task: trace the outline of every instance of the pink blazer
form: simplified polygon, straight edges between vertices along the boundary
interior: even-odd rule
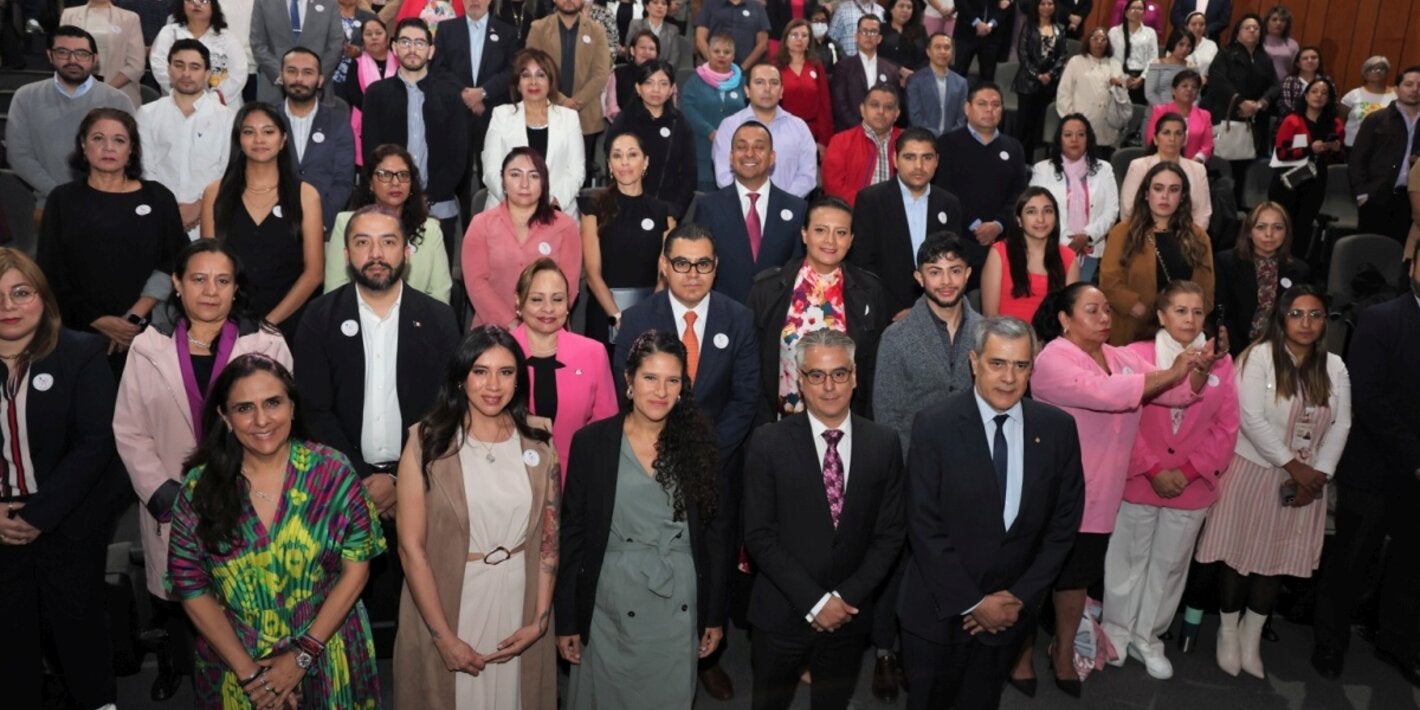
[[[1047,344],[1037,357],[1030,383],[1034,399],[1063,409],[1074,417],[1080,441],[1085,480],[1086,501],[1080,533],[1109,533],[1113,531],[1125,488],[1132,448],[1139,429],[1146,374],[1157,369],[1152,362],[1124,348],[1103,345],[1110,372],[1106,373],[1080,348],[1061,336]],[[1198,398],[1185,380],[1151,401],[1167,406],[1187,406]]]
[[[1196,102],[1186,118],[1187,124],[1187,137],[1183,155],[1190,158],[1206,160],[1214,154],[1214,141],[1211,128],[1211,112],[1199,107]],[[1177,111],[1177,106],[1173,102],[1152,107],[1152,111],[1146,123],[1145,146],[1152,145],[1157,122],[1165,114]]]
[[[196,446],[194,425],[172,337],[150,327],[134,338],[119,387],[113,423],[117,449],[140,501],[146,505],[157,489],[169,480],[180,481],[183,475],[183,461]],[[169,526],[159,522],[144,509],[139,514],[148,590],[158,598],[173,599],[165,591],[163,581],[167,568]],[[291,368],[292,357],[282,335],[259,331],[237,338],[231,358],[250,353],[262,353]]]
[[[1171,407],[1151,402],[1144,407],[1130,461],[1124,499],[1132,503],[1168,508],[1195,510],[1209,507],[1220,495],[1217,482],[1232,459],[1240,424],[1239,402],[1236,375],[1231,357],[1225,356],[1214,364],[1207,385],[1196,402],[1184,410],[1183,420],[1177,433],[1173,432]],[[1180,468],[1190,482],[1179,496],[1169,499],[1157,496],[1149,480],[1162,470]],[[1148,362],[1156,362],[1156,347],[1153,341],[1139,341],[1125,347]]]
[[[586,337],[565,331],[559,334],[556,360],[564,366],[556,371],[557,393],[557,412],[552,428],[553,440],[561,465],[561,473],[564,483],[570,445],[573,435],[588,423],[615,415],[619,410],[608,354],[604,344]],[[525,355],[529,354],[526,326],[520,325],[511,332],[523,349]],[[529,391],[529,406],[537,416],[546,416],[534,410],[535,392]]]
[[[577,223],[562,211],[556,211],[553,223],[549,225],[532,225],[525,243],[519,244],[508,207],[502,203],[475,216],[467,229],[461,253],[463,276],[469,297],[475,309],[474,326],[491,324],[506,327],[516,318],[516,285],[522,270],[530,263],[543,256],[551,257],[561,268],[568,281],[570,298],[575,298],[579,291],[582,255],[581,241]]]

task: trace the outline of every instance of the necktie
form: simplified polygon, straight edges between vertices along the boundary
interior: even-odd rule
[[[838,526],[844,500],[844,490],[845,484],[843,464],[836,447],[844,434],[841,430],[826,430],[822,435],[827,443],[827,448],[822,465],[824,484],[832,522],[836,530]]]
[[[762,239],[762,224],[756,207],[760,194],[751,191],[748,195],[750,202],[750,208],[746,218],[746,225],[752,256],[752,260],[757,261],[758,254]]]
[[[1004,431],[1004,423],[1008,420],[1008,415],[1002,413],[994,418],[996,426],[993,444],[992,458],[1003,503],[1007,494],[1008,469],[1008,447]]]
[[[681,340],[686,350],[687,356],[687,367],[689,375],[693,383],[697,373],[700,347],[694,328],[698,315],[692,311],[687,311],[683,317],[685,321],[685,329]]]
[[[299,4],[301,0],[290,0],[290,6],[289,4],[291,25],[293,36],[298,39],[301,33],[301,29],[300,8]]]

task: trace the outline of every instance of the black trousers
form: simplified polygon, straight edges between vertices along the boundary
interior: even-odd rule
[[[1048,105],[1056,98],[1053,91],[1043,89],[1031,94],[1018,94],[1018,110],[1016,116],[1016,136],[1023,146],[1026,162],[1033,162],[1036,148],[1043,143],[1042,133],[1045,121],[1045,112]]]
[[[1420,557],[1420,528],[1411,516],[1402,523],[1389,526],[1390,542],[1387,546],[1379,595],[1379,620],[1376,646],[1410,663],[1420,660],[1420,566],[1416,562]],[[1393,510],[1390,515],[1393,522],[1397,516]],[[1413,516],[1413,510],[1406,514]]]
[[[866,639],[862,634],[843,635],[816,631],[805,622],[803,633],[776,633],[755,627],[751,639],[753,686],[752,707],[756,710],[785,710],[792,702],[803,670],[807,665],[813,681],[810,687],[811,707],[815,710],[841,710],[847,707],[852,696],[861,665]]]
[[[999,706],[1004,684],[1020,650],[1020,642],[991,647],[972,639],[959,643],[941,644],[916,635],[909,628],[902,631],[903,667],[910,691],[907,700],[907,710],[945,710],[949,708],[964,710],[993,710]],[[959,617],[949,623],[960,623]]]
[[[1411,221],[1410,207],[1407,194],[1404,190],[1396,188],[1388,195],[1370,195],[1366,203],[1358,207],[1358,226],[1361,233],[1381,234],[1402,242],[1406,239]]]
[[[0,643],[0,688],[4,688],[4,707],[42,708],[44,649],[52,649],[53,657],[77,706],[94,709],[117,699],[108,616],[104,601],[106,535],[96,533],[77,541],[59,533],[44,533],[28,546],[0,545],[0,618],[7,620],[4,641]]]
[[[1002,29],[998,27],[985,37],[978,37],[972,28],[964,29],[956,44],[955,61],[953,70],[965,77],[974,59],[979,59],[980,69],[980,80],[985,81],[994,81],[995,71],[1001,46],[1005,41],[1002,37]],[[958,22],[970,22],[964,18],[959,18]]]
[[[398,620],[400,599],[403,587],[404,577],[398,550],[398,538],[394,520],[387,520],[382,526],[387,546],[386,553],[371,560],[370,577],[360,597],[365,603],[378,658],[392,658],[394,639]]]
[[[1317,176],[1313,179],[1295,189],[1288,188],[1283,182],[1281,175],[1291,168],[1275,168],[1268,192],[1268,199],[1277,202],[1285,207],[1290,215],[1293,232],[1291,250],[1294,257],[1305,261],[1312,248],[1315,234],[1314,223],[1326,194],[1327,174],[1325,166],[1319,166]]]
[[[1314,620],[1314,642],[1316,646],[1344,651],[1348,648],[1350,637],[1350,622],[1352,610],[1369,580],[1368,570],[1380,550],[1385,537],[1384,516],[1387,498],[1382,494],[1338,485],[1332,557],[1320,574]]]
[[[897,610],[897,603],[906,566],[906,554],[900,553],[896,563],[885,582],[880,589],[872,610],[873,618],[871,638],[872,646],[876,649],[887,651],[893,650],[896,644],[899,632]]]

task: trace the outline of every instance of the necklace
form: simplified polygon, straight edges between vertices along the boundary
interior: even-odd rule
[[[248,470],[243,466],[241,470],[243,476],[247,478],[249,491],[252,495],[269,502],[274,503],[278,500],[274,494],[259,490],[254,487],[251,482],[251,476]]]
[[[279,187],[279,183],[267,186],[257,187],[248,185],[245,189],[248,192],[263,194],[271,192],[275,190]]]
[[[495,435],[499,438],[491,443],[485,442],[471,435],[469,436],[469,440],[474,443],[476,447],[483,450],[484,454],[484,458],[487,463],[491,464],[496,462],[496,457],[493,451],[494,447],[504,439],[503,434],[503,427],[501,422]]]
[[[210,349],[211,345],[211,341],[203,341],[196,338],[191,335],[187,335],[187,340],[189,344],[204,349]]]

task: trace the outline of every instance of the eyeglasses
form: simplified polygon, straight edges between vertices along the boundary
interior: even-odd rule
[[[409,183],[412,178],[412,174],[410,170],[393,171],[382,169],[376,169],[373,173],[373,177],[379,182],[388,184],[392,182],[403,183]]]
[[[20,286],[13,288],[7,295],[0,291],[0,304],[7,300],[12,305],[18,307],[23,307],[29,305],[34,302],[37,296],[37,292],[32,288],[25,286]]]
[[[692,262],[684,258],[676,258],[669,261],[672,271],[679,273],[689,273],[693,267],[696,272],[700,274],[710,274],[716,269],[716,263],[714,259],[707,258]]]
[[[1323,310],[1315,309],[1309,310],[1293,309],[1286,313],[1286,317],[1290,320],[1294,321],[1313,320],[1325,320],[1326,314]]]
[[[395,45],[402,49],[408,49],[412,47],[418,49],[425,49],[429,47],[430,43],[425,39],[406,38],[400,38],[395,41]]]
[[[859,29],[858,33],[869,37],[873,36],[877,36],[880,34],[880,30],[876,29]]]
[[[184,0],[184,3],[188,5],[199,6],[206,6],[210,4],[212,0]]]
[[[853,369],[849,368],[838,368],[828,372],[818,370],[800,371],[801,376],[811,384],[816,385],[823,385],[830,377],[835,384],[846,384],[853,373]]]
[[[73,58],[82,61],[88,61],[94,59],[95,53],[88,50],[78,49],[80,50],[72,50],[65,48],[55,48],[50,50],[54,58],[63,61]]]

